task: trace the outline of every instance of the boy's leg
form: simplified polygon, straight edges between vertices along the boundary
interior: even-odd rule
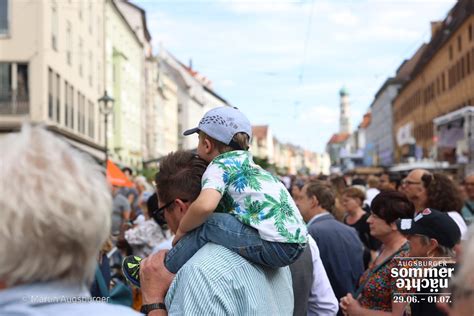
[[[204,224],[192,231],[186,234],[168,253],[165,260],[165,265],[170,272],[175,273],[203,246],[208,242],[212,242],[223,246],[239,254],[253,262],[266,265],[263,255],[263,242],[260,237],[257,230],[242,223],[232,215],[221,213],[212,213]]]
[[[287,266],[295,262],[305,250],[307,244],[289,243],[283,243],[275,242],[263,241],[263,251],[262,255],[267,266],[274,267],[282,267]]]

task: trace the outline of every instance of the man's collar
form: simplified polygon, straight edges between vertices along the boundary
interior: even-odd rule
[[[321,213],[317,214],[310,219],[307,224],[307,226],[309,226],[317,219],[327,214],[331,214],[327,211],[325,210],[324,209]]]

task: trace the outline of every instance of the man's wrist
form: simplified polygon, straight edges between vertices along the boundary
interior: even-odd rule
[[[161,303],[159,302],[164,303],[164,296],[160,295],[156,296],[148,296],[143,294],[145,293],[142,293],[142,303],[143,305],[148,304]]]

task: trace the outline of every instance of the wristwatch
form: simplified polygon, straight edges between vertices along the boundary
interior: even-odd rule
[[[142,313],[146,315],[152,311],[158,309],[166,310],[166,306],[164,303],[158,302],[160,303],[146,304],[142,305],[140,311]]]

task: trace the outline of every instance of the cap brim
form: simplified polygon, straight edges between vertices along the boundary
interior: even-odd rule
[[[196,133],[198,133],[200,131],[198,127],[194,128],[187,130],[183,132],[183,135],[186,136]]]

